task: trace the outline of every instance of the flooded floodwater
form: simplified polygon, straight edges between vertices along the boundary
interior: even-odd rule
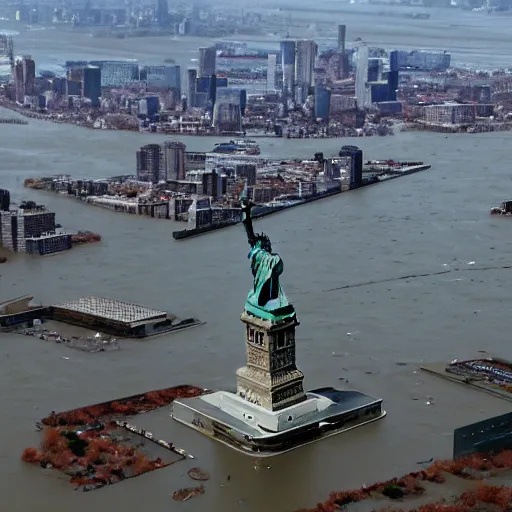
[[[489,208],[512,195],[512,177],[509,163],[512,134],[458,135],[399,133],[395,137],[349,140],[261,140],[262,154],[276,157],[310,157],[318,151],[334,155],[343,143],[358,143],[368,158],[390,158],[427,161],[432,170],[344,194],[256,221],[255,228],[267,232],[286,265],[281,282],[302,323],[297,331],[298,366],[305,372],[307,389],[323,386],[346,387],[382,397],[389,415],[384,420],[262,462],[236,453],[170,420],[167,409],[151,415],[146,426],[157,436],[189,450],[197,458],[91,493],[74,493],[65,479],[20,462],[21,450],[40,441],[33,422],[51,412],[179,384],[194,384],[216,389],[234,389],[236,369],[245,362],[244,330],[239,318],[251,280],[244,229],[240,225],[178,243],[171,238],[179,223],[111,212],[47,193],[22,188],[24,178],[59,173],[96,178],[134,172],[136,147],[165,137],[142,134],[95,131],[31,120],[28,125],[0,125],[0,187],[11,189],[14,200],[30,199],[49,205],[65,229],[98,231],[103,237],[101,244],[77,247],[69,252],[42,258],[16,255],[0,268],[0,301],[29,293],[44,303],[56,303],[91,294],[137,303],[206,321],[207,325],[145,341],[122,341],[119,352],[88,354],[26,336],[1,335],[0,379],[3,441],[0,445],[0,503],[5,511],[51,510],[55,512],[121,509],[127,512],[146,510],[290,511],[322,501],[331,490],[353,487],[417,469],[417,462],[451,455],[454,428],[510,410],[509,403],[419,371],[418,364],[475,356],[481,351],[512,357],[508,336],[511,329],[512,244],[510,219],[488,216]],[[176,489],[195,485],[186,473],[194,465],[210,473],[205,494],[181,504],[170,497]],[[183,138],[189,150],[209,150],[217,139]],[[422,46],[439,46],[426,37]],[[157,42],[144,40],[146,52]],[[22,39],[20,45],[27,52],[31,45]]]

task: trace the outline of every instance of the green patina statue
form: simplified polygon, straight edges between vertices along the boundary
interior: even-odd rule
[[[255,234],[253,228],[251,214],[252,203],[243,196],[242,203],[243,223],[245,227],[249,243],[251,247],[248,257],[251,261],[251,268],[254,279],[254,284],[246,299],[245,310],[253,315],[263,319],[278,321],[295,316],[295,311],[282,290],[279,281],[279,277],[283,271],[283,262],[279,255],[272,253],[272,248],[270,240],[264,233]]]

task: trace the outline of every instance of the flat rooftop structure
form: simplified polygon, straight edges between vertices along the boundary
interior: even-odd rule
[[[66,323],[110,334],[117,337],[144,338],[203,324],[198,320],[194,318],[179,319],[175,316],[165,312],[126,302],[100,297],[86,297],[49,307],[49,318]]]
[[[112,299],[97,297],[87,297],[69,301],[52,307],[53,308],[101,318],[110,321],[126,324],[132,327],[142,322],[143,323],[160,320],[164,320],[168,317],[166,312],[155,310],[150,308]]]

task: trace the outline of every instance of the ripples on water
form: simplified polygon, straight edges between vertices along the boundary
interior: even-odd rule
[[[187,503],[188,510],[242,510],[280,512],[315,504],[334,489],[353,487],[416,469],[415,461],[451,456],[453,428],[509,410],[508,403],[419,372],[418,363],[468,358],[483,350],[511,357],[509,344],[512,273],[511,220],[487,215],[490,207],[512,197],[512,184],[508,165],[511,134],[457,135],[402,133],[394,137],[357,139],[367,158],[419,159],[432,163],[432,170],[345,194],[257,221],[256,229],[267,231],[284,260],[283,288],[298,310],[298,365],[306,373],[306,387],[346,386],[383,397],[389,414],[385,420],[271,460],[257,472],[253,461],[171,422],[165,409],[145,426],[157,436],[189,449],[198,458],[194,462],[212,475],[205,495]],[[118,214],[38,191],[23,190],[23,180],[29,176],[68,173],[96,178],[132,172],[135,166],[135,147],[165,138],[140,134],[103,133],[31,121],[28,126],[0,125],[0,187],[10,188],[15,199],[32,199],[50,206],[66,229],[88,229],[102,233],[102,244],[74,248],[71,252],[40,259],[18,255],[0,269],[0,300],[29,293],[50,304],[90,294],[131,301],[207,321],[206,326],[147,341],[125,341],[117,353],[84,354],[26,337],[1,335],[0,400],[4,443],[0,444],[0,491],[2,510],[90,511],[121,507],[127,511],[175,509],[170,496],[176,488],[191,485],[181,465],[89,494],[73,493],[61,479],[18,462],[22,449],[40,441],[32,423],[50,412],[181,383],[234,389],[236,369],[244,363],[243,327],[238,317],[251,282],[244,231],[239,226],[179,243],[171,238],[177,223]],[[344,140],[300,141],[276,140],[261,142],[263,154],[278,157],[310,157],[317,151],[335,155]],[[217,139],[186,138],[189,150],[208,150]]]

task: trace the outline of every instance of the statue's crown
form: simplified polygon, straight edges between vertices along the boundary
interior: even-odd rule
[[[272,252],[272,248],[270,239],[269,238],[265,233],[259,233],[255,235],[255,238],[256,242],[260,242],[260,248],[270,253]]]

